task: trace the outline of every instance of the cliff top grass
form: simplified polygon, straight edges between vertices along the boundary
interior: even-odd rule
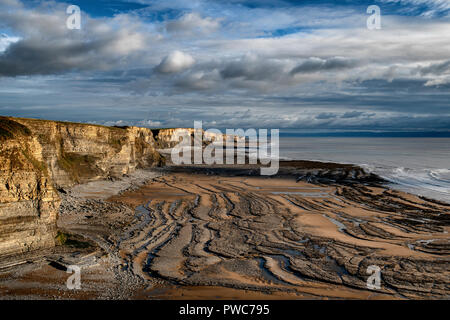
[[[85,126],[92,126],[110,129],[117,130],[126,130],[133,127],[140,128],[148,129],[152,131],[155,130],[160,130],[189,129],[191,128],[185,127],[172,127],[156,128],[152,128],[133,126],[109,126],[97,124],[89,123],[85,123],[66,121],[51,120],[41,119],[31,118],[11,117],[7,117],[10,119],[15,119],[27,121],[33,121],[50,122],[67,125],[68,124],[72,125]]]
[[[122,127],[108,126],[98,124],[86,123],[82,123],[66,121],[49,120],[43,119],[28,118],[14,117],[0,117],[11,120],[17,119],[16,120],[28,121],[33,122],[54,123],[65,125],[84,126],[91,126],[105,128],[113,130],[126,130],[126,127]]]
[[[18,136],[30,136],[31,132],[29,128],[17,122],[5,117],[0,117],[0,141],[5,141],[7,140],[16,138]]]
[[[108,126],[97,124],[88,123],[84,123],[65,121],[51,120],[31,118],[14,117],[10,117],[0,116],[0,120],[3,119],[15,122],[15,123],[20,124],[14,120],[28,121],[32,122],[55,123],[64,125],[85,126],[92,126],[104,128],[114,130],[121,131],[125,131],[134,126]],[[160,130],[189,129],[189,128],[170,127],[166,128],[155,128],[137,127],[139,128],[143,128],[151,130],[155,136],[155,130],[158,134]]]

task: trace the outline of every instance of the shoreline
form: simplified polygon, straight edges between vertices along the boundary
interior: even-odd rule
[[[440,204],[446,205],[450,205],[450,194],[445,197],[436,195],[436,191],[428,189],[425,193],[418,190],[420,190],[418,186],[412,187],[413,186],[404,185],[398,182],[392,181],[386,176],[384,176],[375,170],[368,168],[374,165],[359,163],[350,164],[347,162],[340,162],[320,160],[298,160],[290,159],[288,160],[279,160],[282,162],[290,162],[301,161],[319,163],[331,163],[341,165],[350,165],[358,167],[363,169],[366,173],[374,175],[381,179],[387,188],[398,191],[413,194],[420,197],[425,200],[433,202],[434,201]],[[423,169],[426,170],[432,170],[431,168],[429,169]]]
[[[305,161],[281,162],[279,175],[267,179],[254,174],[255,166],[242,166],[238,168],[193,166],[170,166],[158,169],[146,170],[117,181],[98,181],[76,186],[64,192],[58,225],[60,229],[81,236],[96,244],[89,254],[96,257],[95,264],[87,265],[87,288],[80,292],[68,291],[65,287],[66,274],[43,262],[33,271],[31,266],[13,268],[18,275],[20,268],[32,281],[23,283],[22,291],[34,292],[40,297],[48,295],[49,289],[32,287],[34,276],[44,269],[50,276],[44,282],[58,288],[59,299],[167,299],[211,298],[209,288],[216,288],[219,298],[291,299],[344,298],[358,299],[379,298],[389,299],[423,298],[448,296],[448,281],[439,276],[448,263],[449,207],[387,188],[379,177],[361,172],[359,166]],[[355,265],[350,258],[359,256],[387,267],[386,288],[375,292],[365,289],[365,273],[362,267],[371,261],[361,260]],[[411,270],[402,275],[396,274],[395,266],[412,260],[415,273],[424,268],[431,269],[432,287],[424,277],[413,279]],[[0,294],[5,299],[5,291],[19,299],[24,297],[19,289],[8,288],[5,273],[0,272]],[[419,226],[412,224],[395,210],[400,211],[407,217],[416,209],[426,219],[436,221]],[[445,211],[444,220],[439,220],[436,210]],[[270,234],[261,239],[254,231]],[[396,219],[390,221],[385,212],[390,212]],[[275,228],[282,221],[288,228]],[[421,239],[431,232],[434,239]],[[72,257],[74,252],[59,255]]]

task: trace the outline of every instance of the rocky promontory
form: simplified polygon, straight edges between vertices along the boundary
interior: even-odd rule
[[[157,166],[163,163],[164,159],[156,150],[156,142],[151,129],[133,127],[121,128],[87,124],[16,118],[0,117],[0,258],[55,246],[56,223],[60,201],[58,191],[64,193],[64,189],[80,183],[103,179],[114,179],[133,172],[139,168]]]

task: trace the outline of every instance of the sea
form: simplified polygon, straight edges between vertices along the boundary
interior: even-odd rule
[[[388,181],[391,188],[450,203],[450,138],[405,138],[341,137],[281,137],[279,145],[280,159],[291,160],[312,160],[326,162],[346,163],[359,165],[369,172],[375,173]]]

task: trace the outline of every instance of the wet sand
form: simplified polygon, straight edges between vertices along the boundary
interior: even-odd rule
[[[109,283],[98,280],[97,291],[91,287],[60,298],[177,299],[440,299],[450,297],[450,205],[391,190],[383,186],[383,182],[376,177],[364,175],[357,167],[351,166],[305,162],[283,163],[278,177],[264,177],[256,174],[254,168],[243,166],[239,168],[195,166],[165,168],[147,184],[97,202],[97,206],[106,206],[106,210],[98,210],[90,203],[92,213],[79,215],[80,207],[74,206],[62,213],[59,224],[68,231],[82,235],[98,245],[99,265],[88,268],[91,279],[109,279]],[[367,288],[367,268],[371,265],[380,266],[382,274],[381,289],[372,291]],[[0,292],[22,297],[17,291],[0,278]],[[46,280],[56,282],[61,293],[67,291],[64,284],[51,279],[51,272]],[[19,288],[31,288],[32,277]]]

